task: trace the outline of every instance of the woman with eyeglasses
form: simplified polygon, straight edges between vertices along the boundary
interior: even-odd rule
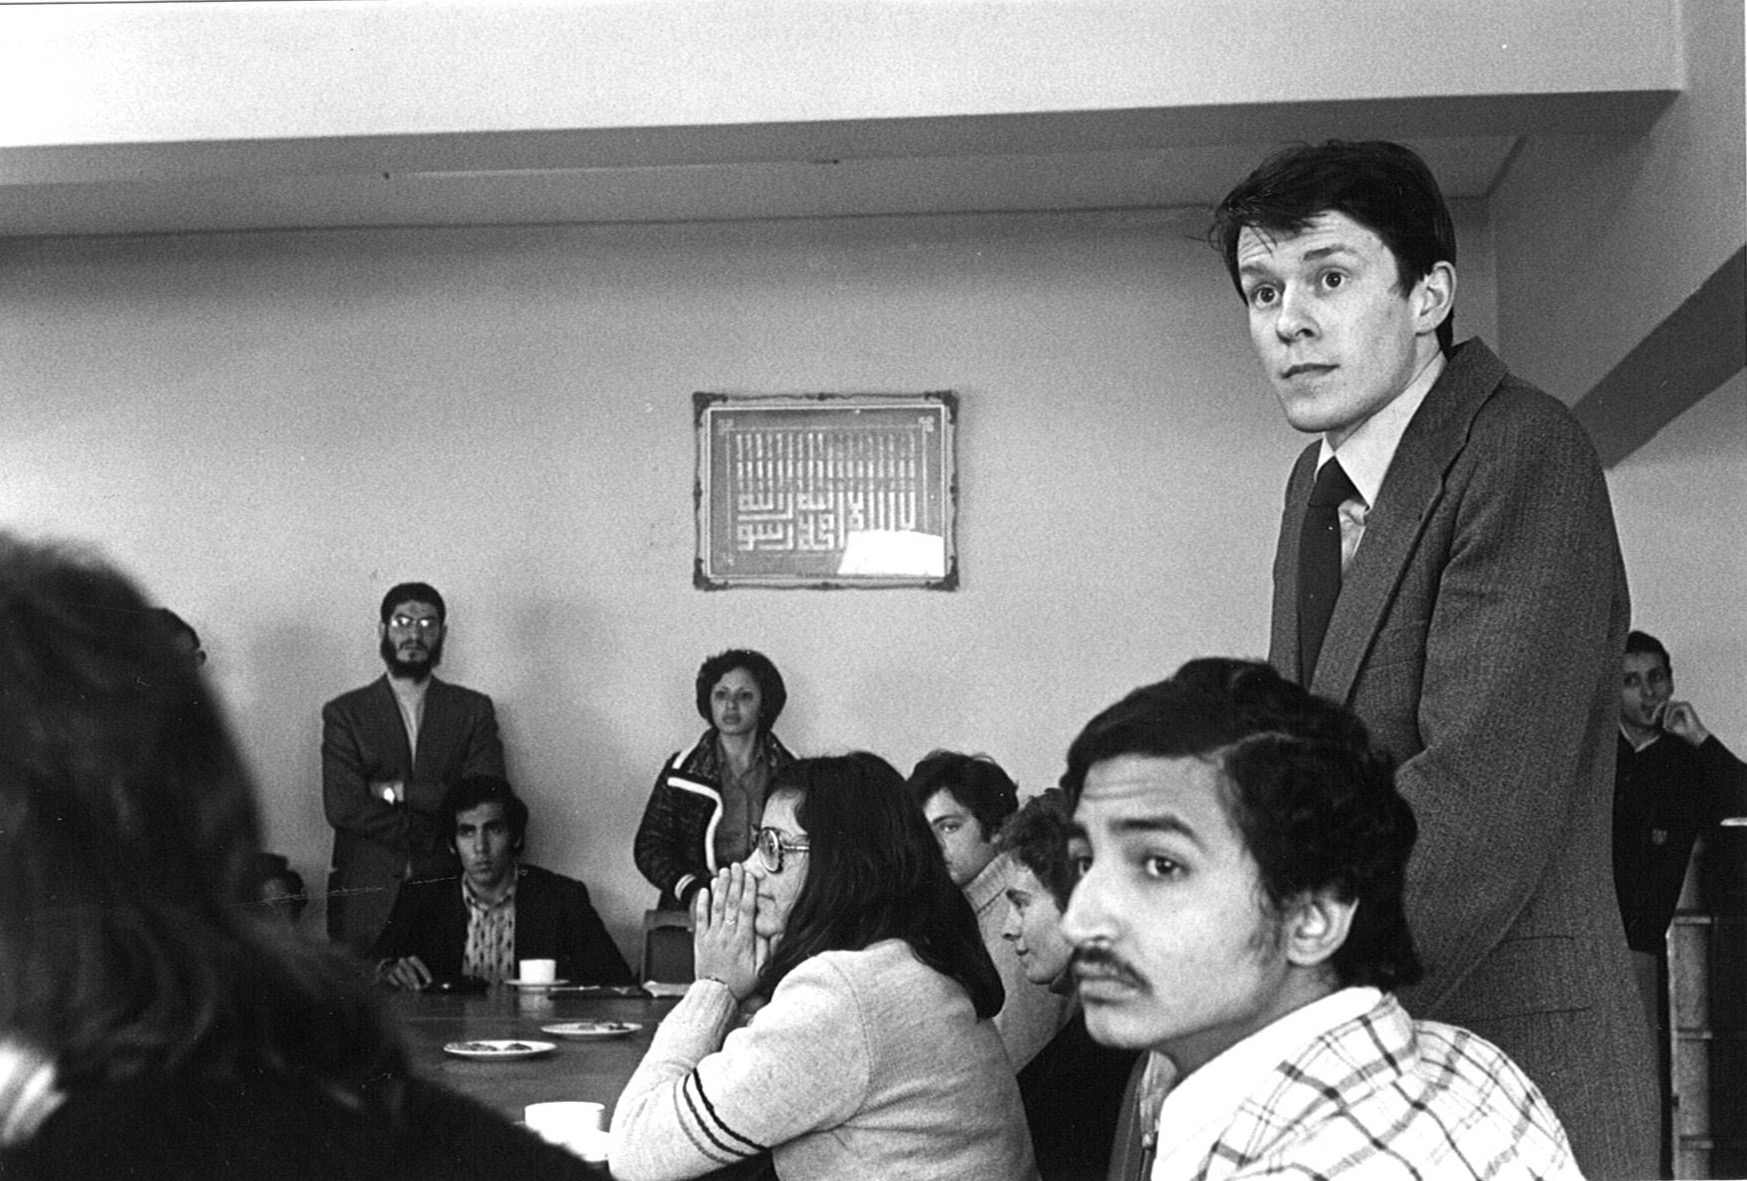
[[[640,871],[661,893],[659,908],[684,910],[717,869],[742,860],[750,853],[772,779],[794,758],[771,731],[786,702],[786,687],[775,665],[760,652],[732,648],[706,659],[697,672],[695,690],[697,711],[711,725],[691,747],[669,757],[659,774],[634,841],[634,859]]]
[[[1002,987],[964,894],[953,885],[928,827],[892,766],[866,752],[795,762],[774,783],[752,856],[718,874],[694,902],[696,981],[666,1019],[619,1100],[613,1121],[611,1169],[623,1181],[698,1177],[769,1152],[783,1181],[836,1178],[1022,1181],[1037,1176],[1013,1072],[991,1020],[1003,1002]]]

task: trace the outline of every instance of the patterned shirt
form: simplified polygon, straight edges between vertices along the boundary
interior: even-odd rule
[[[725,758],[721,760],[719,781],[723,803],[723,813],[714,838],[717,865],[730,865],[745,860],[754,847],[772,772],[771,760],[767,759],[761,746],[756,751],[752,761],[743,773],[735,775]]]
[[[1581,1177],[1561,1123],[1537,1088],[1501,1050],[1466,1030],[1435,1022],[1412,1020],[1394,998],[1368,990],[1344,990],[1283,1018],[1296,1021],[1297,1044],[1263,1070],[1223,1071],[1220,1059],[1246,1051],[1243,1041],[1191,1074],[1165,1100],[1159,1115],[1159,1151],[1151,1181],[1251,1179],[1269,1177],[1329,1178],[1344,1175],[1371,1178],[1545,1178],[1576,1181]],[[1210,1135],[1199,1135],[1211,1099],[1224,1104]],[[1267,1039],[1273,1026],[1253,1036]],[[1375,998],[1368,1008],[1353,1002]]]
[[[704,735],[694,752],[684,763],[684,771],[714,781],[720,796],[721,809],[709,838],[715,868],[723,867],[743,861],[753,849],[771,779],[779,768],[792,759],[770,731],[765,731],[758,739],[751,762],[742,774],[734,774],[723,752],[719,733],[712,727]],[[675,890],[683,888],[683,878]]]
[[[515,879],[503,898],[494,903],[488,903],[477,896],[464,877],[460,886],[468,913],[468,924],[462,969],[464,975],[480,977],[496,983],[516,976],[515,938]]]

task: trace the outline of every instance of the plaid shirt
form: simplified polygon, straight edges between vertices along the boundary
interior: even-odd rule
[[[1192,1177],[1206,1181],[1287,1176],[1316,1179],[1350,1175],[1370,1178],[1581,1178],[1563,1128],[1536,1086],[1496,1047],[1468,1031],[1436,1022],[1414,1022],[1392,996],[1383,996],[1367,1012],[1336,1024],[1255,1081],[1210,1149],[1189,1169],[1181,1157],[1159,1159],[1152,1181]],[[1170,1143],[1169,1100],[1160,1123],[1161,1150]]]

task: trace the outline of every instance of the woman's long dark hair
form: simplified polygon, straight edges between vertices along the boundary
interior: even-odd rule
[[[860,950],[887,939],[904,939],[923,963],[955,981],[967,991],[980,1018],[999,1013],[1005,998],[1000,977],[981,938],[975,915],[961,890],[954,885],[924,817],[909,795],[903,777],[883,759],[865,751],[848,755],[800,760],[779,773],[770,791],[798,793],[796,817],[810,844],[806,878],[787,921],[785,931],[762,974],[756,991],[767,997],[790,971],[813,955],[832,950]]]
[[[184,1070],[222,1083],[267,1080],[317,1086],[353,1108],[393,1114],[405,1058],[355,969],[299,940],[259,904],[253,885],[260,827],[252,785],[219,710],[197,670],[179,654],[141,596],[120,574],[89,558],[0,536],[0,1025],[55,1059],[62,1088],[159,1079]]]

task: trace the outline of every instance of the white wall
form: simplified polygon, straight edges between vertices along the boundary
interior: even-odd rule
[[[1747,756],[1747,566],[1747,536],[1740,518],[1747,500],[1747,371],[1742,371],[1608,473],[1632,590],[1634,626],[1658,636],[1669,649],[1674,663],[1677,697],[1692,701],[1705,725],[1738,755]]]
[[[703,655],[733,644],[762,648],[784,669],[792,699],[778,731],[803,754],[868,746],[907,768],[935,745],[991,752],[1033,793],[1055,782],[1067,742],[1093,711],[1196,654],[1265,651],[1269,568],[1285,471],[1299,448],[1251,356],[1239,304],[1193,213],[872,220],[599,229],[431,230],[50,241],[0,245],[0,354],[8,357],[8,430],[0,441],[0,522],[25,532],[92,539],[198,627],[264,791],[270,838],[316,885],[330,842],[319,804],[319,703],[378,674],[375,606],[391,582],[427,578],[449,597],[453,626],[444,674],[496,697],[513,777],[534,804],[534,858],[588,879],[623,944],[653,894],[631,865],[629,843],[660,759],[699,730],[690,684]],[[692,391],[908,391],[944,388],[961,392],[961,591],[694,591]],[[1469,224],[1463,331],[1491,329],[1484,228]]]
[[[784,669],[792,700],[778,731],[803,754],[868,746],[905,769],[935,745],[987,751],[1008,765],[1028,794],[1054,783],[1067,742],[1094,710],[1195,654],[1264,652],[1271,554],[1285,472],[1298,448],[1250,354],[1239,303],[1200,233],[1200,215],[1164,214],[798,222],[601,229],[426,230],[0,243],[0,355],[7,357],[7,431],[0,441],[0,523],[23,532],[92,539],[198,627],[263,789],[270,841],[318,884],[330,841],[319,803],[319,703],[378,674],[375,605],[392,581],[422,577],[445,591],[453,617],[446,676],[494,694],[503,720],[511,774],[535,806],[534,858],[587,878],[628,951],[636,918],[654,896],[630,864],[629,843],[659,760],[699,730],[690,685],[700,658],[730,644],[762,648]],[[696,591],[692,587],[692,391],[908,391],[947,388],[961,392],[961,591]],[[1471,224],[1465,329],[1491,327],[1486,235]]]
[[[1682,12],[1687,88],[1643,138],[1553,137],[1527,140],[1490,202],[1499,258],[1499,312],[1505,349],[1520,374],[1569,402],[1580,398],[1747,241],[1747,120],[1743,76],[1743,5],[1736,0],[1675,0]]]
[[[1631,141],[1603,137],[1530,140],[1490,201],[1498,262],[1498,311],[1505,359],[1521,374],[1569,402],[1577,401],[1747,242],[1747,95],[1743,75],[1743,6],[1733,0],[1679,0],[1685,40],[1687,88],[1648,135]],[[1740,373],[1608,473],[1632,590],[1634,625],[1662,637],[1676,659],[1678,691],[1694,701],[1706,723],[1738,751],[1747,743],[1747,634],[1741,591],[1747,554],[1747,417]]]

